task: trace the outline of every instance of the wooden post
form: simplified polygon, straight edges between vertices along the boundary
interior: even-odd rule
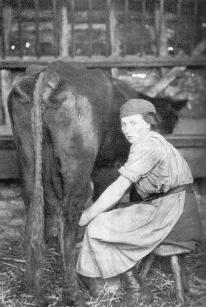
[[[17,9],[18,15],[18,33],[19,49],[19,56],[22,57],[23,55],[23,46],[22,31],[22,4],[21,0],[18,0],[18,11]]]
[[[92,0],[88,0],[88,18],[89,32],[88,41],[89,39],[88,55],[90,58],[92,55],[92,48],[93,50],[92,41],[92,22],[93,24],[92,19]]]
[[[182,8],[182,4],[183,0],[177,0],[177,5],[176,9],[177,13],[177,18],[175,32],[175,54],[179,53],[178,52],[179,43],[180,37],[179,32],[181,24],[181,20]]]
[[[142,56],[144,52],[144,34],[143,36],[146,20],[146,0],[142,0],[141,7],[141,29],[140,44],[140,55]]]
[[[39,22],[39,16],[40,12],[39,5],[39,0],[35,0],[35,33],[36,37],[35,46],[35,51],[38,58],[40,57],[40,39]]]
[[[171,265],[175,282],[176,293],[178,304],[183,305],[184,305],[185,300],[184,296],[184,292],[183,287],[181,275],[181,269],[179,264],[178,257],[177,255],[172,255],[171,258]]]
[[[3,14],[3,2],[4,1],[0,0],[0,20],[2,20],[1,29],[0,44],[1,45],[0,50],[0,57],[5,58],[5,47],[4,36],[5,28],[4,30]]]
[[[60,56],[68,56],[69,54],[70,33],[68,30],[69,30],[68,23],[68,19],[67,6],[64,4],[61,8],[61,29],[60,46]]]
[[[4,37],[3,36],[4,45],[5,51],[4,49],[5,54],[7,53],[10,47],[10,37],[12,21],[12,16],[13,10],[11,6],[7,6],[3,8],[3,21]]]
[[[188,291],[188,283],[186,275],[186,270],[185,266],[184,257],[185,255],[184,254],[179,256],[179,261],[181,269],[181,274],[183,287],[184,291]]]
[[[57,13],[58,15],[57,6],[57,0],[52,0],[52,13],[53,25],[53,29],[54,45],[53,43],[54,55],[57,56],[58,56],[59,52],[59,46],[58,29],[58,20]]]
[[[110,0],[107,1],[107,2],[109,13],[109,28],[110,32],[111,50],[111,55],[113,56],[117,56],[117,58],[120,54],[120,45],[121,43],[119,38],[118,27],[118,23],[116,14],[116,8],[114,2]],[[112,68],[111,71],[113,77],[117,77],[118,75],[118,68]]]
[[[109,12],[109,20],[110,32],[111,46],[111,50],[112,56],[119,56],[120,54],[120,44],[121,44],[119,39],[118,26],[117,18],[116,14],[116,10],[113,1],[111,4],[111,0],[107,2],[109,3],[110,1]]]
[[[1,77],[1,97],[3,109],[4,117],[4,124],[8,127],[10,127],[10,120],[7,105],[7,99],[9,94],[12,87],[12,83],[11,72],[8,70],[2,70],[0,71]]]
[[[165,21],[164,8],[164,0],[160,0],[160,4],[159,5],[155,7],[155,25],[157,40],[158,44],[157,49],[158,56],[163,56],[163,57],[168,55],[167,42],[167,38]],[[163,68],[160,69],[161,75],[164,75],[168,70],[169,69]]]
[[[142,270],[140,274],[141,279],[143,282],[146,278],[149,272],[154,261],[155,257],[154,253],[150,253],[147,257],[147,258],[144,264],[144,268]]]
[[[160,23],[159,28],[160,32],[159,39],[159,55],[162,56],[166,56],[168,55],[167,42],[166,26],[165,21],[165,15],[164,4],[164,0],[161,0],[160,3],[160,14],[159,19]]]
[[[71,10],[71,15],[70,28],[71,30],[70,29],[71,40],[70,38],[71,42],[71,46],[72,48],[71,53],[72,57],[74,57],[76,52],[75,41],[75,0],[70,0]]]

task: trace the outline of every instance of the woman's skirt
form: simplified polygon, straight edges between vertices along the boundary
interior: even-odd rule
[[[77,263],[76,269],[79,274],[90,277],[96,277],[109,278],[120,274],[126,271],[135,265],[140,260],[147,255],[165,240],[169,243],[179,245],[190,248],[195,248],[192,242],[200,240],[201,230],[199,215],[193,194],[183,191],[178,193],[168,195],[149,202],[135,203],[124,208],[120,208],[99,214],[87,227],[85,233],[82,248]]]

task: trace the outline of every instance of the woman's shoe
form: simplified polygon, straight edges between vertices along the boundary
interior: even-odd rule
[[[139,303],[143,302],[149,305],[152,301],[152,295],[150,291],[143,287],[140,279],[135,269],[133,268],[126,272],[121,275],[121,278],[126,292],[121,302],[118,302],[113,305],[115,307],[134,307],[138,306]]]

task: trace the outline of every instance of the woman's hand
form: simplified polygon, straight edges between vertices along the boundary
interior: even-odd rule
[[[132,183],[130,180],[120,175],[100,196],[88,209],[84,210],[79,222],[79,226],[85,226],[99,214],[106,211],[111,210],[114,206],[122,197],[126,192],[131,185]]]
[[[84,210],[80,219],[79,224],[80,227],[86,226],[95,216],[93,216],[91,215],[91,211],[89,207],[88,209]]]

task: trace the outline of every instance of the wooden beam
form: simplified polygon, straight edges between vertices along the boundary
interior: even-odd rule
[[[11,31],[12,21],[13,10],[11,6],[5,6],[4,8],[3,6],[2,17],[2,32],[3,52],[3,56],[5,57],[9,49],[10,45],[10,35]],[[21,42],[19,37],[19,43]]]
[[[119,56],[120,54],[120,45],[121,43],[119,39],[118,28],[118,23],[116,13],[116,9],[114,5],[116,3],[110,1],[107,2],[110,2],[109,13],[109,18],[110,34],[111,46],[111,50],[112,56]]]
[[[177,0],[177,18],[175,30],[175,40],[174,45],[175,43],[174,51],[175,49],[175,54],[179,53],[178,52],[179,40],[180,37],[179,32],[181,23],[181,19],[182,5],[182,1],[184,0]]]
[[[177,298],[178,304],[181,306],[183,306],[185,302],[184,292],[183,287],[181,275],[181,268],[178,259],[178,255],[172,255],[170,258],[172,270],[175,281],[176,296]]]
[[[140,54],[142,57],[144,50],[144,38],[143,36],[145,24],[146,18],[146,0],[142,0],[141,7],[141,33],[142,33],[140,37]]]
[[[3,59],[5,56],[5,43],[4,39],[5,33],[4,25],[3,10],[3,0],[0,0],[0,20],[2,20],[1,29],[1,34],[0,41],[1,45],[0,54]]]
[[[22,20],[21,16],[22,10],[22,5],[21,0],[18,0],[18,23],[17,21],[18,25],[18,31],[19,47],[19,56],[22,57],[23,55],[23,46],[22,31]]]
[[[192,52],[195,46],[197,33],[197,23],[199,4],[199,0],[195,0],[197,1],[194,1],[193,6],[194,4],[194,10],[193,15],[194,13],[193,20],[193,27],[191,41],[191,50],[190,48],[191,52]]]
[[[60,45],[60,56],[61,56],[65,57],[69,55],[68,48],[69,50],[70,37],[70,33],[68,30],[68,21],[67,6],[65,5],[64,4],[61,8],[61,28]]]
[[[140,57],[134,56],[120,57],[122,56],[115,57],[111,56],[107,57],[101,56],[93,56],[89,58],[85,56],[67,57],[62,56],[57,59],[68,63],[77,63],[85,65],[87,67],[96,68],[94,67],[105,68],[119,67],[121,68],[125,67],[129,68],[148,67],[172,67],[176,66],[199,67],[206,67],[206,56],[196,56],[191,58],[187,57],[156,57],[148,56]],[[41,57],[38,59],[35,57],[26,57],[26,56],[21,59],[17,57],[7,57],[4,59],[0,59],[0,69],[24,69],[32,64],[46,65],[56,60],[56,58],[52,57]]]
[[[106,56],[109,56],[112,51],[112,41],[113,37],[112,36],[111,27],[113,26],[111,18],[112,10],[112,2],[111,0],[107,0],[106,3],[105,11],[106,21]]]
[[[165,2],[164,0],[160,0],[159,21],[159,46],[158,51],[160,56],[166,56],[168,55],[167,42],[168,38],[167,37],[166,30],[165,13]]]
[[[1,76],[1,88],[2,88],[1,92],[2,106],[3,104],[5,124],[8,127],[10,127],[10,120],[7,105],[7,99],[11,89],[12,85],[12,80],[11,71],[7,70],[1,70],[0,74]]]
[[[58,28],[58,19],[57,12],[58,14],[57,9],[57,0],[52,0],[52,12],[53,28],[53,32],[54,42],[53,47],[55,51],[55,56],[58,56],[59,52],[59,45]]]
[[[88,0],[88,12],[87,10],[88,17],[87,24],[88,22],[89,31],[89,35],[88,39],[89,43],[88,46],[89,44],[88,49],[88,56],[91,57],[92,55],[93,46],[92,45],[92,23],[93,25],[92,16],[92,0]]]
[[[71,23],[70,21],[71,25],[71,42],[72,50],[71,55],[74,59],[76,51],[75,36],[75,1],[73,0],[70,1],[71,7]]]
[[[123,54],[126,55],[127,53],[127,32],[128,16],[128,0],[125,0],[124,15],[124,30],[125,34],[124,32],[123,48]]]
[[[39,0],[35,0],[35,31],[36,37],[35,46],[35,50],[37,57],[40,57],[40,39],[39,22],[39,10],[40,12],[39,5]]]

